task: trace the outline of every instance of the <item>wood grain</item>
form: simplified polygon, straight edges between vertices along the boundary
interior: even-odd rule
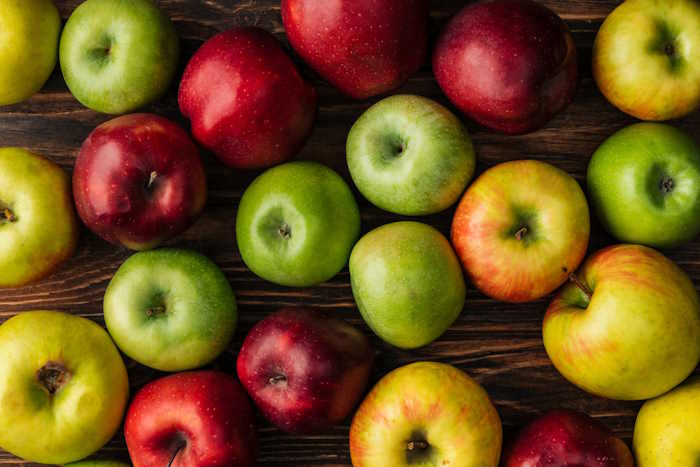
[[[585,394],[560,377],[547,358],[541,340],[541,321],[548,299],[522,305],[501,304],[486,298],[471,288],[461,317],[436,343],[410,353],[390,347],[372,336],[379,353],[373,380],[393,368],[417,360],[434,360],[458,365],[485,386],[499,410],[507,434],[548,408],[565,407],[582,410],[605,422],[629,442],[639,403],[614,402]],[[548,0],[543,2],[565,18],[572,31],[580,53],[581,84],[574,103],[542,130],[525,136],[503,136],[467,122],[478,152],[478,170],[506,160],[532,158],[549,161],[582,180],[590,155],[607,136],[633,120],[612,107],[597,90],[590,73],[591,46],[600,22],[618,3],[610,0]],[[329,309],[372,334],[359,317],[352,298],[347,269],[326,284],[306,289],[291,289],[266,283],[247,270],[235,248],[234,219],[239,197],[257,173],[228,170],[207,153],[205,157],[210,188],[207,209],[197,224],[171,244],[194,248],[210,256],[224,270],[236,293],[241,320],[234,342],[214,366],[233,373],[236,352],[249,327],[273,310],[284,305],[308,305]],[[0,146],[23,146],[53,159],[70,172],[81,142],[95,126],[110,118],[84,108],[69,94],[58,69],[42,91],[25,103],[0,108]],[[23,310],[60,309],[102,322],[101,301],[108,280],[130,252],[111,246],[84,230],[77,255],[54,275],[40,283],[19,289],[0,291],[0,322]],[[172,17],[183,43],[180,69],[201,42],[219,31],[240,25],[257,25],[273,32],[285,41],[277,0],[160,0],[159,5]],[[260,466],[318,466],[337,467],[350,465],[347,441],[348,422],[320,436],[301,437],[285,435],[260,419]],[[344,148],[347,131],[362,111],[378,99],[352,101],[326,85],[296,59],[319,90],[320,110],[314,133],[299,157],[323,162],[347,177]],[[449,105],[435,83],[428,63],[397,92],[422,94]],[[669,254],[700,285],[700,241]],[[434,0],[430,24],[434,36],[445,21],[465,3],[457,0]],[[364,231],[400,218],[372,207],[356,192],[361,207]],[[175,81],[166,97],[145,110],[175,119],[186,126],[177,109]],[[133,390],[159,375],[133,362],[127,362]],[[98,456],[128,459],[120,433]],[[421,219],[448,233],[452,210]],[[676,124],[700,138],[700,115],[696,113]],[[595,225],[590,250],[594,250],[612,241]],[[63,17],[67,18],[80,0],[56,0]],[[0,465],[32,466],[5,453],[0,453]]]

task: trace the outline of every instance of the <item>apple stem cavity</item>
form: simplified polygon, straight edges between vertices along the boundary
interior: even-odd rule
[[[37,371],[36,377],[40,384],[52,395],[65,385],[70,378],[71,374],[62,364],[53,361],[49,361]]]
[[[515,232],[515,238],[519,241],[523,240],[527,235],[529,232],[528,226],[524,226]]]
[[[2,219],[1,220],[12,223],[16,221],[17,219],[13,211],[6,207],[1,209],[3,210],[0,213],[2,217]]]
[[[671,43],[667,43],[664,48],[664,51],[669,57],[673,57],[675,54],[675,48],[673,44]]]
[[[585,294],[589,301],[591,300],[593,295],[593,291],[582,281],[573,273],[569,273],[568,280],[576,286],[579,290]]]

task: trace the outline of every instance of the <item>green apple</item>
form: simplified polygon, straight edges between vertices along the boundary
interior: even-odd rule
[[[125,354],[142,364],[163,371],[179,371],[200,367],[214,360],[228,345],[233,335],[237,320],[237,313],[235,297],[225,276],[213,262],[204,256],[193,251],[180,249],[159,249],[135,253],[122,264],[110,282],[105,293],[103,307],[106,326],[117,345]]]
[[[353,467],[497,467],[501,451],[502,437],[501,421],[485,390],[465,373],[450,365],[431,362],[418,362],[401,367],[384,376],[369,393],[354,416],[350,430],[350,452]]]
[[[363,236],[353,248],[349,263],[352,291],[358,307],[365,321],[377,335],[394,346],[407,349],[424,346],[436,339],[455,321],[464,306],[466,290],[463,274],[458,260],[447,239],[433,227],[417,222],[405,221],[388,224],[375,229]]]
[[[236,221],[236,233],[238,248],[245,264],[256,274],[266,280],[286,286],[308,286],[323,282],[333,277],[346,265],[351,250],[360,232],[360,218],[359,209],[348,185],[336,172],[320,164],[311,162],[291,162],[269,169],[255,179],[245,192],[239,204]]]
[[[594,154],[589,164],[587,178],[589,196],[601,222],[610,233],[621,241],[665,248],[677,246],[694,239],[700,232],[700,146],[687,134],[670,126],[656,123],[640,123],[622,129],[606,140]]]
[[[470,137],[459,119],[443,106],[429,99],[413,95],[395,95],[384,99],[369,108],[354,124],[348,136],[346,152],[348,165],[353,181],[363,195],[376,206],[391,212],[407,215],[422,215],[434,213],[444,210],[456,201],[473,175],[475,166],[475,156]]]
[[[665,120],[679,118],[697,109],[700,104],[700,3],[696,0],[626,0],[607,17],[596,36],[593,48],[593,74],[598,87],[611,103],[624,112],[643,120]]]
[[[110,114],[120,114],[132,111],[150,103],[164,94],[173,78],[176,70],[179,52],[178,40],[172,21],[150,0],[87,0],[76,8],[67,22],[61,36],[59,51],[61,70],[71,92],[83,105],[97,111]]]
[[[635,425],[633,444],[638,467],[695,467],[700,466],[700,376],[691,379],[669,392],[655,399],[645,402],[638,414]]]
[[[1,0],[0,5],[0,106],[17,103],[25,100],[41,89],[56,66],[59,35],[61,26],[59,12],[51,0]]]
[[[109,441],[119,428],[128,398],[129,387],[126,369],[118,351],[104,329],[88,319],[57,311],[32,311],[14,316],[0,326],[0,362],[0,447],[28,461],[55,464],[66,463],[82,459],[96,451]]]
[[[617,245],[599,251],[586,261],[581,270],[571,277],[571,282],[561,289],[548,308],[543,325],[543,339],[546,350],[554,365],[566,379],[588,392],[611,399],[640,400],[655,397],[671,389],[685,379],[694,369],[700,360],[700,301],[693,284],[685,273],[671,261],[653,249],[639,245]]]
[[[104,460],[89,460],[85,461],[81,461],[73,463],[67,464],[63,467],[130,467],[130,464],[125,463],[116,461]]]
[[[0,148],[0,287],[18,287],[45,277],[73,254],[77,244],[78,228],[71,195],[71,186],[68,174],[51,161],[20,148]]]
[[[451,229],[452,243],[473,284],[487,296],[501,301],[524,302],[535,300],[549,294],[566,282],[568,275],[577,268],[585,256],[589,240],[590,224],[588,205],[582,189],[573,177],[553,165],[535,160],[517,160],[499,164],[485,171],[467,190],[455,212]]]

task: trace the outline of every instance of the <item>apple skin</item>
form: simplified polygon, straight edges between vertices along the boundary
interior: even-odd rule
[[[541,127],[571,102],[576,91],[578,76],[576,48],[567,26],[554,12],[531,0],[495,0],[467,5],[447,24],[437,41],[433,54],[433,70],[438,83],[449,99],[463,112],[486,127],[510,134],[528,133]]]
[[[254,412],[246,393],[234,378],[224,373],[212,371],[198,371],[173,374],[148,383],[134,396],[125,419],[124,432],[130,457],[135,467],[167,466],[172,467],[249,467],[254,465],[257,449],[257,438]]]
[[[429,0],[338,0],[322,2],[315,0],[281,0],[282,19],[289,42],[297,53],[322,77],[342,92],[356,99],[363,99],[387,92],[400,86],[416,71],[424,61],[428,45]]]
[[[365,321],[374,332],[385,341],[397,347],[408,349],[424,346],[438,338],[456,320],[464,306],[466,291],[463,274],[458,260],[447,239],[438,231],[429,225],[410,221],[405,221],[384,225],[369,232],[360,239],[352,250],[349,263],[352,292],[358,307]]]
[[[3,363],[0,372],[0,447],[30,462],[61,464],[83,459],[99,449],[109,441],[119,428],[128,399],[129,387],[126,369],[119,353],[104,329],[88,319],[56,311],[31,311],[14,316],[0,326],[0,357]]]
[[[655,399],[645,402],[638,414],[634,429],[634,449],[638,467],[683,467],[700,465],[700,405],[700,377],[695,376],[669,392]]]
[[[317,100],[315,89],[307,83],[275,37],[263,29],[252,27],[242,27],[220,33],[204,43],[188,62],[180,85],[178,99],[181,113],[191,120],[192,132],[198,142],[216,154],[222,162],[232,167],[249,169],[268,167],[288,160],[299,151],[310,134],[315,119]]]
[[[3,38],[0,44],[0,106],[18,103],[27,99],[40,90],[50,76],[56,65],[61,22],[58,10],[51,0],[3,0],[0,4],[0,22],[3,26]]]
[[[692,112],[700,106],[700,67],[700,4],[694,0],[629,0],[618,6],[606,19],[598,32],[594,42],[592,69],[595,80],[600,90],[610,102],[622,111],[640,119],[660,121],[682,117]]]
[[[599,251],[589,258],[576,276],[579,285],[572,282],[561,289],[548,308],[543,325],[543,337],[545,348],[555,367],[569,381],[588,392],[599,396],[621,400],[641,400],[655,397],[671,389],[690,375],[700,360],[700,301],[692,282],[682,270],[659,252],[641,245],[616,245]]]
[[[179,371],[201,367],[211,362],[226,349],[234,333],[237,320],[237,310],[234,294],[228,281],[216,264],[203,255],[190,250],[165,248],[133,254],[121,265],[111,280],[104,295],[103,309],[106,326],[118,347],[131,358],[144,365],[163,371]]]
[[[467,190],[455,212],[451,229],[452,242],[472,283],[488,297],[509,302],[526,302],[540,298],[552,292],[567,280],[569,273],[575,271],[585,256],[590,232],[590,219],[585,195],[576,181],[565,172],[547,163],[531,160],[520,160],[499,164],[485,171]]]
[[[570,410],[561,409],[549,411],[532,422],[519,433],[512,444],[505,451],[501,467],[634,467],[633,457],[627,445],[619,438],[614,435],[609,428],[583,413]]]
[[[179,54],[179,42],[174,26],[168,17],[150,0],[86,0],[75,9],[67,21],[60,39],[59,53],[61,69],[66,83],[74,97],[88,108],[107,114],[121,114],[134,111],[156,100],[166,92],[176,72]]]
[[[290,162],[267,170],[253,181],[244,193],[239,204],[236,220],[236,240],[242,259],[251,271],[264,279],[277,284],[296,287],[309,286],[331,279],[346,265],[352,248],[360,233],[360,213],[352,192],[345,181],[332,169],[314,162]]]
[[[407,467],[413,465],[498,467],[501,450],[502,438],[501,421],[485,390],[465,373],[450,365],[431,362],[417,362],[399,368],[384,376],[369,393],[354,416],[350,430],[350,452],[353,467]]]
[[[237,359],[237,373],[242,384],[266,418],[285,431],[295,433],[317,433],[343,421],[350,413],[360,399],[368,383],[374,357],[374,351],[368,339],[357,329],[341,320],[311,309],[287,308],[275,312],[256,324],[246,337]]]
[[[597,149],[589,163],[587,176],[588,190],[592,205],[605,229],[620,241],[662,248],[677,247],[695,238],[700,232],[700,146],[686,133],[667,125],[655,123],[639,123],[622,129],[610,137]]]
[[[46,277],[72,255],[76,249],[79,229],[71,196],[69,176],[55,163],[21,148],[0,148],[0,288],[22,286]]]
[[[384,99],[371,107],[353,124],[347,139],[347,163],[354,182],[363,195],[376,206],[388,211],[405,215],[424,215],[439,212],[456,202],[474,173],[475,163],[474,149],[469,135],[459,119],[447,109],[436,102],[423,97],[412,95],[395,95]]]
[[[173,122],[154,114],[132,114],[113,119],[97,127],[84,142],[76,161],[73,176],[73,191],[78,213],[88,228],[109,242],[135,250],[143,250],[153,248],[184,231],[198,218],[206,202],[206,177],[198,150],[185,131]]]

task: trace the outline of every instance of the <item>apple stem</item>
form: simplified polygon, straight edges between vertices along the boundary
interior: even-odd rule
[[[152,171],[150,174],[148,183],[147,184],[147,188],[150,189],[157,178],[158,177],[158,173],[156,171]]]
[[[281,374],[278,374],[273,376],[268,379],[268,384],[273,385],[275,385],[279,383],[284,382],[287,380],[286,376]]]
[[[427,442],[420,440],[412,440],[407,443],[407,451],[423,450],[427,449],[429,446]]]
[[[44,388],[52,395],[58,391],[67,382],[71,375],[63,365],[59,363],[51,361],[48,361],[45,365],[38,370],[36,374],[37,379]]]
[[[674,180],[670,177],[666,176],[662,179],[661,184],[661,188],[664,193],[669,193],[673,191],[674,185]]]
[[[171,457],[169,463],[168,461],[167,467],[172,467],[173,463],[174,463],[175,459],[179,453],[185,446],[186,443],[182,442],[184,443],[179,443],[176,449]]]
[[[289,225],[285,223],[279,227],[278,231],[280,235],[281,236],[285,239],[287,239],[291,238],[291,229]]]
[[[568,277],[569,281],[571,282],[580,290],[586,295],[589,301],[591,300],[593,295],[593,291],[584,283],[573,273],[570,273]]]
[[[9,222],[14,222],[16,221],[16,217],[13,212],[9,208],[5,207],[7,208],[3,208],[1,213],[5,220]]]
[[[527,226],[522,226],[515,234],[515,238],[520,241],[521,240],[527,235],[529,231]]]
[[[163,306],[156,306],[148,309],[147,309],[146,313],[148,317],[153,317],[151,316],[163,314],[166,312],[166,308]]]
[[[671,43],[667,43],[664,48],[664,52],[670,57],[674,56],[675,54],[675,48],[673,44]]]

